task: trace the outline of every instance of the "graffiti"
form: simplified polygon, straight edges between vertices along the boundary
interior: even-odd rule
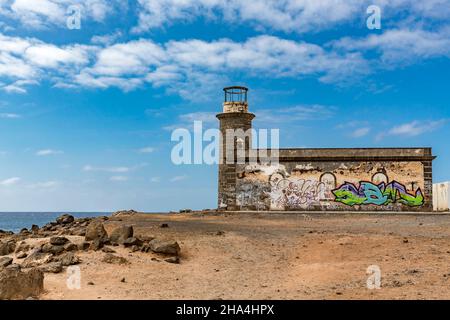
[[[239,184],[237,190],[237,199],[236,197],[237,204],[241,209],[244,208],[260,210],[266,209],[268,206],[268,194],[270,190],[270,185],[254,181],[248,182]]]
[[[424,198],[420,187],[416,190],[415,195],[408,193],[405,186],[397,181],[393,181],[387,184],[383,182],[377,185],[370,182],[366,182],[362,181],[358,189],[353,183],[346,182],[340,187],[331,192],[336,196],[335,201],[349,206],[360,205],[367,205],[371,204],[378,205],[387,205],[391,203],[399,203],[410,206],[421,206],[424,202]]]
[[[271,207],[278,209],[294,209],[303,208],[305,209],[314,204],[319,204],[319,201],[325,198],[326,188],[324,183],[311,180],[299,179],[298,180],[282,179],[276,185],[272,185],[272,189],[270,194],[272,203]]]

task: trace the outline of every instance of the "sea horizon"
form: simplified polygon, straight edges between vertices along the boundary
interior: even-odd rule
[[[16,212],[12,211],[2,211],[0,214],[0,230],[7,231],[18,232],[24,228],[30,229],[33,224],[41,227],[46,224],[52,221],[56,221],[56,218],[65,213],[72,215],[76,218],[96,217],[101,216],[109,216],[114,212],[100,211],[73,211],[75,212],[67,211],[33,211],[35,212],[19,211]]]

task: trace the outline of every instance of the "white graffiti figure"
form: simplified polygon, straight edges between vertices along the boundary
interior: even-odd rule
[[[271,196],[272,206],[277,209],[305,209],[314,204],[319,204],[320,200],[325,198],[326,190],[325,184],[321,182],[310,180],[300,179],[296,180],[282,179],[276,186],[272,186]]]

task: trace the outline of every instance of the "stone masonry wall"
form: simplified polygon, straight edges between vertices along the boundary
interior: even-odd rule
[[[232,210],[266,210],[289,211],[301,210],[390,211],[432,211],[432,162],[431,149],[424,148],[420,149],[409,149],[412,154],[407,154],[408,150],[378,149],[379,154],[371,157],[366,157],[372,150],[363,152],[363,149],[347,149],[343,150],[354,157],[342,157],[342,150],[335,150],[335,160],[332,156],[325,156],[326,150],[322,151],[322,156],[310,159],[303,154],[291,154],[287,157],[285,152],[281,152],[282,157],[278,165],[236,165],[236,180],[229,179],[228,183],[232,185],[235,192],[233,198],[234,204]],[[307,153],[309,149],[302,149],[303,153]],[[366,160],[362,158],[365,153]]]

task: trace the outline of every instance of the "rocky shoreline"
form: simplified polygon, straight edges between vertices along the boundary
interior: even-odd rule
[[[114,247],[122,246],[132,252],[154,253],[160,255],[168,263],[179,263],[181,248],[177,242],[157,239],[152,237],[136,236],[132,225],[119,225],[108,234],[103,224],[109,220],[119,219],[123,216],[131,215],[138,213],[132,210],[115,212],[111,217],[81,218],[76,219],[71,214],[63,214],[53,222],[48,223],[42,227],[34,225],[29,230],[25,228],[18,233],[0,230],[0,299],[38,299],[40,294],[44,293],[44,278],[46,273],[60,273],[70,266],[85,263],[76,253],[90,251],[100,251],[104,253],[103,262],[111,264],[129,264],[128,260],[115,252]],[[161,228],[168,227],[164,223]]]

